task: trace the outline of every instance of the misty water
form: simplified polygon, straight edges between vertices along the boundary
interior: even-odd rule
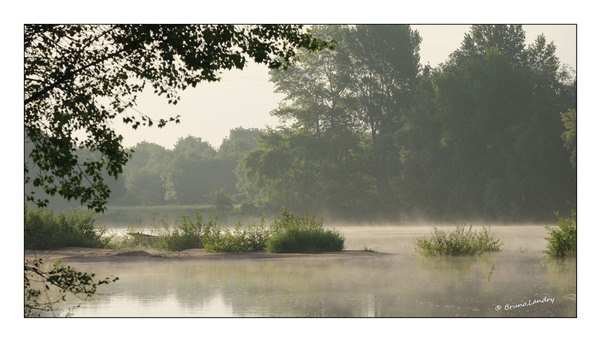
[[[541,252],[546,246],[544,226],[492,226],[494,233],[503,242],[502,251],[473,257],[428,258],[415,255],[413,242],[416,237],[430,235],[432,226],[402,227],[349,226],[336,228],[346,236],[345,250],[362,250],[365,246],[380,253],[362,253],[358,256],[340,255],[319,257],[208,259],[187,259],[133,258],[116,262],[69,262],[78,269],[102,276],[114,275],[120,278],[116,283],[102,287],[93,301],[85,302],[71,311],[73,316],[94,317],[257,317],[537,317],[576,317],[576,262],[574,258],[558,261],[545,257]]]

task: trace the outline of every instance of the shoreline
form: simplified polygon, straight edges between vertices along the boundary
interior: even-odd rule
[[[339,252],[309,253],[268,253],[265,251],[261,251],[241,253],[210,253],[203,250],[205,249],[189,249],[178,252],[149,251],[138,249],[109,249],[77,247],[68,247],[66,248],[51,250],[25,250],[25,259],[29,259],[42,258],[49,261],[54,261],[60,259],[66,262],[70,261],[77,262],[111,262],[145,260],[143,261],[157,260],[253,260],[276,259],[319,258],[375,257],[390,255],[395,255],[390,253],[373,252],[361,250],[343,250]]]

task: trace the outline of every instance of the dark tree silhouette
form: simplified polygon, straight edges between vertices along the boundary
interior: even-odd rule
[[[141,125],[162,127],[170,121],[180,122],[178,117],[155,119],[143,114],[131,114],[127,109],[134,108],[137,94],[148,84],[158,94],[166,97],[169,103],[177,104],[179,92],[202,81],[218,81],[220,70],[241,69],[251,60],[276,68],[284,66],[294,59],[297,47],[318,50],[332,45],[314,38],[299,25],[251,25],[247,26],[225,25],[24,25],[25,83],[25,138],[35,146],[30,154],[33,165],[25,164],[25,181],[53,196],[57,194],[69,200],[75,199],[97,211],[104,211],[110,191],[103,178],[102,171],[116,178],[132,154],[122,147],[122,138],[108,124],[119,117],[135,129]],[[75,151],[86,148],[100,157],[94,159],[78,160]],[[32,191],[26,195],[26,200],[43,207],[48,202]]]

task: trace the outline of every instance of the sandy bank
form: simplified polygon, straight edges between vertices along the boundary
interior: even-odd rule
[[[274,253],[270,254],[263,251],[259,252],[241,253],[209,253],[201,249],[190,249],[179,252],[169,252],[165,253],[156,251],[149,251],[129,249],[108,249],[72,247],[55,250],[25,250],[25,259],[42,258],[49,260],[63,259],[65,261],[90,262],[106,262],[133,261],[137,259],[143,259],[144,261],[157,260],[220,260],[261,259],[279,259],[302,258],[337,258],[360,257],[378,257],[389,255],[388,253],[377,253],[360,250],[345,250],[338,252],[308,254],[304,253]]]

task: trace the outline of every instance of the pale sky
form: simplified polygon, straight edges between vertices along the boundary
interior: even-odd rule
[[[223,72],[221,83],[202,83],[195,88],[186,90],[176,106],[168,105],[166,99],[157,97],[150,91],[139,96],[137,110],[156,120],[176,115],[181,115],[181,124],[170,123],[162,129],[155,127],[141,127],[135,130],[116,122],[117,131],[124,136],[124,146],[131,147],[142,141],[153,142],[171,149],[179,138],[191,135],[209,142],[213,147],[218,148],[224,138],[228,136],[230,129],[240,126],[246,128],[264,128],[268,125],[274,128],[281,123],[269,114],[277,105],[284,95],[274,93],[274,85],[268,81],[268,71],[266,66],[253,64],[243,70]],[[447,59],[449,54],[459,47],[465,34],[469,29],[469,25],[413,25],[414,29],[418,30],[423,40],[420,47],[421,63],[436,66]],[[563,63],[576,67],[576,25],[525,25],[527,45],[533,42],[538,35],[543,33],[549,42],[553,40],[557,48],[556,55]]]

